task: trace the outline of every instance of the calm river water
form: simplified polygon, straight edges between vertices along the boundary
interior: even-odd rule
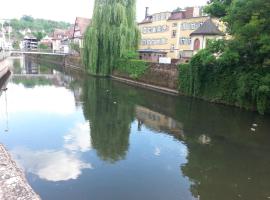
[[[8,90],[2,93],[0,100],[0,143],[4,144],[18,164],[25,171],[28,181],[35,191],[45,200],[195,200],[235,200],[239,199],[250,200],[265,200],[270,199],[270,116],[261,116],[253,112],[249,112],[236,108],[220,105],[211,104],[206,102],[189,98],[171,96],[143,89],[133,87],[107,79],[87,77],[75,72],[64,71],[58,66],[43,64],[37,64],[28,59],[22,58],[10,59],[13,64],[13,74],[7,86]]]

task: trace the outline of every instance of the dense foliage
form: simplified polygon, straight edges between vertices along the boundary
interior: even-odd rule
[[[123,73],[128,74],[131,78],[135,78],[136,79],[143,75],[148,68],[148,64],[143,60],[131,59],[120,59],[120,60],[116,62],[116,66],[115,69]]]
[[[227,24],[228,32],[232,35],[232,39],[228,40],[214,41],[210,42],[208,47],[194,56],[189,64],[180,66],[180,90],[184,93],[194,96],[204,98],[209,100],[227,103],[240,106],[249,109],[255,109],[262,113],[269,112],[270,108],[270,16],[270,2],[267,0],[226,0],[213,0],[205,10],[214,16],[222,17],[222,20]]]
[[[42,19],[36,19],[30,16],[25,15],[19,19],[11,19],[10,24],[13,29],[14,32],[19,32],[20,30],[24,30],[29,29],[34,32],[43,32],[48,34],[49,33],[53,32],[56,28],[62,29],[66,29],[71,25],[68,23],[60,21],[62,22],[59,22],[50,20]]]
[[[18,43],[18,41],[22,40],[24,36],[21,31],[26,31],[31,30],[31,34],[33,34],[39,40],[40,40],[45,36],[52,33],[55,29],[59,28],[60,29],[66,29],[71,26],[70,25],[69,23],[63,22],[59,22],[50,20],[40,19],[36,19],[30,16],[25,15],[19,19],[12,19],[11,18],[10,23],[6,23],[5,26],[9,26],[9,24],[12,28],[11,38],[13,39],[15,43]],[[13,44],[14,48],[18,49],[20,47],[16,44]]]
[[[94,10],[92,22],[91,26],[88,29],[85,38],[85,44],[83,56],[84,58],[84,63],[87,68],[87,70],[90,74],[103,75],[107,75],[111,74],[117,60],[123,56],[127,51],[133,51],[137,49],[138,43],[139,32],[135,20],[135,14],[136,0],[96,0]]]

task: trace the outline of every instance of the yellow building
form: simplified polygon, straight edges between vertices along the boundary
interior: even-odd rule
[[[145,19],[142,22],[138,24],[141,32],[141,42],[139,48],[140,55],[141,59],[152,61],[158,61],[160,57],[168,57],[174,59],[189,59],[193,55],[194,51],[194,41],[199,41],[195,39],[192,41],[191,34],[199,28],[203,26],[205,22],[209,20],[209,17],[204,15],[202,11],[202,7],[189,7],[183,10],[179,10],[172,12],[165,12],[157,13],[152,15],[148,15],[148,9],[147,7]]]

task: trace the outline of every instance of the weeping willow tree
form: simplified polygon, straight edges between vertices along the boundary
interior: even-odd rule
[[[128,52],[137,50],[138,44],[139,32],[135,20],[136,0],[95,0],[95,4],[92,23],[88,29],[85,35],[84,54],[83,52],[84,61],[87,71],[91,74],[101,75],[105,76],[111,74],[116,61]]]

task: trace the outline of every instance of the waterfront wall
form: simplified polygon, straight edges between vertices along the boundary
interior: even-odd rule
[[[39,62],[43,62],[52,64],[61,65],[65,65],[65,56],[53,55],[49,55],[33,54],[26,54],[28,55],[24,55],[30,58],[31,59],[37,60]]]
[[[82,58],[81,60],[80,56],[66,55],[67,56],[51,55],[42,55],[32,54],[28,54],[27,56],[32,59],[36,60],[39,62],[41,62],[50,64],[54,64],[63,66],[71,68],[80,70],[84,70],[84,67],[82,63]]]
[[[119,77],[131,80],[148,84],[167,88],[175,90],[177,90],[178,86],[178,77],[179,73],[177,65],[171,64],[170,64],[149,63],[148,64],[149,66],[143,75],[137,78],[133,78],[129,76],[129,74],[116,70],[113,71],[113,76]]]
[[[178,86],[178,81],[179,75],[178,66],[175,64],[167,64],[151,63],[147,63],[148,66],[147,69],[143,75],[137,78],[132,78],[129,74],[122,72],[119,70],[114,70],[112,75],[115,77],[123,78],[127,80],[135,81],[139,83],[141,83],[167,88],[173,90],[177,90]],[[42,55],[27,55],[31,58],[36,59],[39,61],[65,66],[71,68],[83,70],[85,69],[82,63],[82,59],[78,56],[69,55],[67,56]]]

